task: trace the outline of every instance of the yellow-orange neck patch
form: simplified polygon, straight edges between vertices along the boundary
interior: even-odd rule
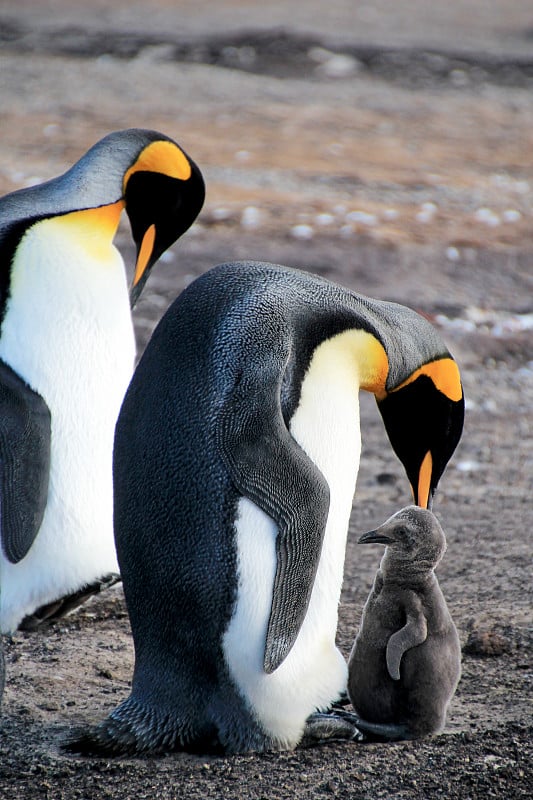
[[[76,211],[53,218],[46,221],[47,226],[53,225],[58,227],[64,236],[71,236],[75,238],[77,245],[84,247],[93,259],[104,260],[108,257],[109,249],[117,230],[121,213],[125,206],[123,199],[115,203],[95,208]]]
[[[338,365],[352,363],[354,379],[358,384],[358,388],[374,393],[378,398],[385,397],[385,383],[388,375],[389,365],[386,353],[380,342],[370,333],[361,329],[349,329],[321,343],[317,348],[313,356],[313,364],[323,363],[321,369],[323,376],[330,375],[332,381],[336,371],[342,372]]]
[[[169,141],[156,141],[148,145],[140,154],[137,160],[125,173],[123,183],[124,190],[132,174],[141,171],[157,172],[172,178],[186,180],[190,178],[192,171],[190,163],[185,155],[177,145]]]
[[[450,358],[443,358],[424,365],[412,373],[410,377],[398,386],[391,390],[391,393],[401,389],[413,382],[422,375],[428,376],[432,381],[437,389],[452,401],[459,401],[462,397],[462,389],[460,375],[458,367],[455,361]]]

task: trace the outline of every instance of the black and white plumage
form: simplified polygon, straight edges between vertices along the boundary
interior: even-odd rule
[[[133,129],[112,133],[97,143],[66,173],[46,183],[17,191],[0,199],[0,505],[0,630],[9,633],[25,622],[34,626],[46,614],[60,613],[107,575],[118,572],[112,526],[112,450],[115,421],[134,367],[135,345],[124,263],[112,241],[123,209],[128,214],[137,248],[137,262],[130,300],[134,304],[155,261],[193,222],[202,205],[205,190],[199,170],[174,141],[154,131]]]
[[[335,641],[347,532],[360,456],[359,389],[374,392],[392,443],[405,467],[417,501],[427,506],[461,435],[463,416],[463,397],[458,368],[436,331],[426,320],[404,306],[365,298],[311,274],[269,264],[243,262],[218,266],[191,284],[172,305],[153,334],[131,382],[117,424],[114,459],[116,543],[135,645],[136,661],[131,695],[100,725],[67,746],[70,750],[108,754],[155,752],[175,749],[234,752],[295,747],[306,735],[310,714],[327,710],[346,688],[347,667]],[[313,739],[329,734],[331,718],[313,717]]]

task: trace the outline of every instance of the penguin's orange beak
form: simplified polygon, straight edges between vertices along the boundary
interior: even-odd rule
[[[433,459],[430,451],[428,450],[420,466],[418,478],[418,485],[415,492],[413,489],[415,503],[423,508],[430,509],[432,504],[431,481],[433,465]]]
[[[134,275],[129,294],[131,308],[133,308],[141,293],[153,263],[157,260],[157,256],[155,252],[156,230],[155,224],[152,223],[146,230],[138,248]]]
[[[151,261],[153,255],[156,232],[155,224],[151,224],[147,229],[143,237],[138,251],[132,287],[132,291],[139,285]],[[137,300],[138,295],[134,298]],[[131,300],[131,292],[130,297]]]

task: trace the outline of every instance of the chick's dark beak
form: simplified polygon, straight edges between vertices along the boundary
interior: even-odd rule
[[[366,544],[369,543],[378,543],[387,545],[392,543],[393,541],[390,537],[385,534],[378,529],[364,533],[358,540],[358,543]]]

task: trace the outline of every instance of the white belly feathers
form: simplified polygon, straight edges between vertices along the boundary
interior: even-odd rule
[[[306,718],[316,710],[327,708],[345,688],[347,676],[345,660],[335,645],[338,606],[342,584],[346,538],[359,463],[361,445],[359,423],[359,377],[352,347],[346,346],[341,336],[325,342],[316,349],[302,386],[300,402],[290,424],[291,434],[322,472],[330,486],[330,507],[320,561],[307,614],[294,646],[281,666],[270,675],[263,671],[263,656],[276,566],[275,555],[276,524],[249,499],[241,498],[236,526],[239,567],[239,584],[236,608],[224,639],[225,657],[232,677],[267,732],[283,746],[294,746],[301,736]]]
[[[0,339],[0,355],[48,404],[52,418],[51,469],[48,503],[41,529],[28,555],[17,565],[10,564],[4,557],[0,558],[1,611],[0,624],[3,631],[13,630],[27,613],[117,569],[112,526],[112,451],[115,421],[133,370],[135,347],[124,267],[121,257],[113,245],[93,251],[79,245],[74,235],[69,236],[59,217],[36,224],[20,243],[12,270],[12,282]]]

